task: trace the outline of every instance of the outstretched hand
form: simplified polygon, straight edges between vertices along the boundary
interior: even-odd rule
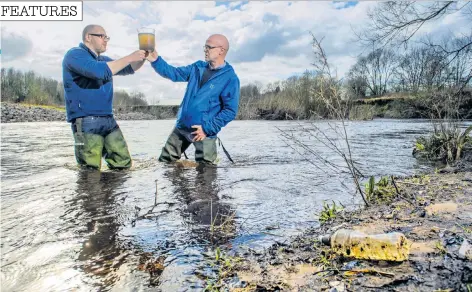
[[[130,59],[130,63],[135,62],[143,61],[146,57],[146,51],[142,50],[137,50],[128,56]]]
[[[204,131],[203,130],[201,125],[194,125],[191,127],[197,130],[191,133],[195,135],[193,142],[196,142],[204,140],[206,137],[206,135]]]
[[[151,62],[153,62],[157,60],[158,56],[158,54],[156,50],[153,50],[151,53],[150,51],[146,59]]]

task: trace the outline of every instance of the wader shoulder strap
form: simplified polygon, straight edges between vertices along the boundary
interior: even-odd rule
[[[223,145],[223,143],[222,143],[220,138],[218,136],[217,138],[224,152],[230,161],[234,164],[234,162],[228,152]]]
[[[83,119],[81,118],[76,118],[74,123],[76,128],[76,130],[78,133],[82,133],[82,125]]]
[[[217,138],[219,143],[228,159],[234,164],[234,162],[230,155],[223,145],[223,143],[222,143],[220,138],[218,136]],[[188,159],[187,154],[186,156],[185,150],[183,153],[186,159]]]

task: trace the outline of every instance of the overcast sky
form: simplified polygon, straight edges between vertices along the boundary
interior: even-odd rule
[[[84,1],[83,22],[38,21],[6,22],[1,23],[2,66],[25,70],[33,70],[46,77],[62,80],[61,62],[66,51],[80,43],[82,28],[88,24],[98,24],[103,26],[111,39],[105,54],[113,58],[120,58],[138,49],[137,28],[144,26],[156,29],[156,44],[159,54],[170,64],[176,66],[186,65],[204,59],[203,46],[208,36],[214,33],[222,33],[228,37],[231,46],[226,60],[232,64],[243,85],[257,81],[263,84],[285,79],[295,74],[299,74],[307,69],[312,70],[312,52],[310,31],[318,37],[324,37],[323,44],[329,60],[337,69],[341,77],[354,63],[361,49],[354,41],[353,30],[366,25],[368,8],[378,4],[374,2],[309,2],[305,1],[285,2],[280,1],[268,2],[214,2],[210,1],[198,2],[138,2]],[[120,88],[130,91],[142,91],[150,103],[179,104],[183,96],[186,84],[172,82],[161,77],[147,63],[132,76],[114,76],[115,90]],[[451,33],[466,27],[462,18],[452,14],[433,25],[424,27],[424,31],[431,32],[439,31]]]

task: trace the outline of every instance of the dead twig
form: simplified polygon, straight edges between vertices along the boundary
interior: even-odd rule
[[[361,273],[366,274],[374,274],[389,277],[393,278],[395,275],[392,273],[385,272],[379,271],[372,269],[352,270],[346,269],[325,269],[327,270],[323,270],[315,272],[313,275],[316,275],[325,272],[345,272],[353,275]]]
[[[402,196],[401,195],[397,186],[394,179],[393,175],[392,174],[391,179],[392,183],[395,188],[396,192],[398,197]]]
[[[392,183],[396,191],[397,197],[397,198],[402,199],[406,201],[412,205],[414,206],[415,204],[409,199],[403,195],[401,193],[398,188],[394,179],[394,177],[392,174],[391,179]]]
[[[155,181],[156,185],[155,198],[154,206],[157,205],[157,197],[158,193],[157,178]]]
[[[408,182],[397,182],[400,184],[404,184],[415,185],[420,186],[424,186],[427,184],[423,184]]]

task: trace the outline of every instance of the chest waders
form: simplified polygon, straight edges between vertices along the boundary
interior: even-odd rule
[[[125,169],[131,167],[132,163],[127,144],[119,127],[115,129],[107,135],[103,136],[98,134],[83,132],[83,118],[77,118],[74,123],[75,154],[78,165],[99,169],[101,168],[101,160],[103,156],[110,169]]]

